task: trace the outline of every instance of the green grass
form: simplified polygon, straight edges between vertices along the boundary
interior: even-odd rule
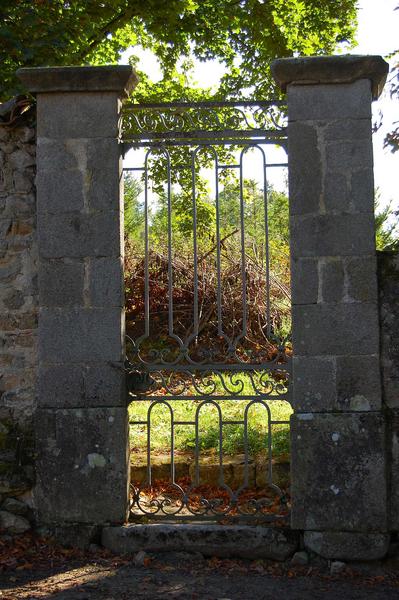
[[[255,454],[268,447],[268,416],[266,408],[259,404],[255,404],[249,409],[248,424],[248,446],[251,454]],[[152,410],[151,419],[151,449],[155,451],[168,451],[170,447],[171,430],[170,421],[170,411],[166,405],[158,405]],[[218,412],[215,406],[208,404],[202,407],[199,414],[200,448],[211,452],[217,450],[219,445],[219,437]],[[230,455],[240,453],[244,451],[244,425],[225,424],[223,428],[223,453]],[[170,400],[166,395],[159,398],[166,401],[172,406],[175,421],[194,421],[196,411],[202,400],[197,398],[192,400]],[[245,408],[248,404],[249,400],[240,400],[238,395],[235,400],[218,400],[216,395],[215,399],[221,408],[223,420],[243,420]],[[192,451],[195,447],[195,427],[191,425],[175,425],[175,450],[180,451]],[[289,424],[272,425],[272,447],[274,455],[289,454]],[[292,408],[288,402],[276,399],[267,401],[271,414],[271,420],[288,420],[292,412]],[[131,425],[130,433],[132,450],[145,450],[147,442],[147,425]],[[147,419],[147,415],[151,402],[140,400],[131,402],[129,410],[131,421],[143,421]],[[249,378],[245,374],[239,373],[240,378],[245,383],[241,394],[248,395],[253,393]],[[218,385],[216,393],[222,394],[222,387]]]

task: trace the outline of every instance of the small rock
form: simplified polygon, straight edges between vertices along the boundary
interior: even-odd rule
[[[1,510],[7,511],[16,515],[27,517],[29,513],[29,507],[23,502],[14,498],[6,498],[1,506]]]
[[[330,567],[330,573],[331,575],[335,575],[340,573],[346,568],[346,564],[344,562],[338,561],[332,561]]]
[[[308,565],[309,561],[309,557],[307,552],[305,551],[297,551],[299,552],[295,552],[290,561],[291,565],[298,565],[303,566]]]
[[[4,510],[0,510],[0,529],[4,530],[10,534],[20,534],[30,530],[31,526],[28,520],[21,516],[15,515]]]
[[[28,153],[24,150],[20,149],[17,149],[10,155],[9,160],[12,167],[19,170],[22,170],[35,164],[35,159]]]
[[[136,567],[137,566],[145,566],[146,559],[148,559],[148,556],[145,551],[140,551],[135,554],[133,561]]]
[[[91,544],[90,544],[88,549],[90,553],[96,554],[96,553],[100,552],[102,548],[98,545],[93,543]]]

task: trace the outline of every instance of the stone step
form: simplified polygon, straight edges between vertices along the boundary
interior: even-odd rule
[[[146,552],[154,552],[177,551],[200,553],[205,556],[230,557],[252,559],[268,559],[282,561],[292,556],[298,548],[299,540],[299,533],[288,529],[259,526],[204,524],[191,523],[177,524],[151,523],[153,524],[133,524],[121,526],[109,526],[102,529],[102,546],[117,554],[132,554],[142,550]]]

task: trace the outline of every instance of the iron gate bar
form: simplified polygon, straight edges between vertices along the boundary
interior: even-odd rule
[[[234,513],[234,518],[254,518],[269,522],[285,518],[287,514],[271,516],[264,510],[269,498],[253,498],[241,506],[239,496],[249,485],[248,414],[253,405],[262,405],[266,410],[267,451],[267,488],[279,498],[282,508],[286,507],[286,495],[273,481],[272,427],[290,424],[288,420],[273,419],[268,403],[290,399],[287,382],[291,369],[290,358],[286,352],[287,340],[274,340],[272,334],[270,288],[271,282],[269,245],[267,168],[287,167],[287,162],[268,163],[264,148],[271,144],[286,148],[287,129],[279,123],[276,108],[284,109],[284,102],[242,102],[164,103],[124,106],[124,122],[123,151],[145,149],[144,166],[126,167],[125,172],[141,173],[144,181],[144,332],[135,339],[128,337],[127,376],[131,403],[148,401],[147,419],[130,419],[130,426],[147,427],[147,480],[134,487],[130,518],[136,519],[140,513],[152,518],[214,518],[218,519]],[[247,260],[247,246],[244,169],[247,153],[251,149],[261,153],[263,185],[264,294],[264,336],[276,346],[277,355],[265,361],[242,346],[248,333]],[[215,245],[211,252],[215,262],[216,336],[226,344],[221,359],[217,346],[198,350],[200,330],[199,295],[199,265],[209,253],[199,257],[197,211],[197,159],[204,150],[208,152],[207,159],[214,169]],[[167,218],[166,236],[167,246],[167,337],[160,347],[154,344],[151,331],[150,230],[149,203],[150,161],[163,157],[165,171]],[[182,335],[175,327],[172,203],[172,172],[191,171],[192,235],[192,326]],[[190,496],[200,481],[200,411],[204,405],[213,405],[218,415],[218,442],[219,485],[229,497],[226,507],[220,497],[200,498],[201,511],[191,509]],[[170,496],[146,497],[145,488],[152,485],[151,413],[159,405],[166,407],[170,417],[170,484],[174,491]],[[224,323],[222,293],[222,241],[237,233],[239,238],[241,309],[241,314],[231,333]],[[225,483],[223,460],[223,426],[243,426],[244,456],[244,479],[239,489],[234,490]],[[230,169],[239,170],[239,228],[222,239],[219,174]],[[175,463],[175,427],[195,427],[195,477],[186,490],[176,482]],[[195,420],[176,418],[171,402],[194,400],[201,402],[195,412]],[[223,419],[222,401],[245,402],[244,417]],[[218,146],[229,147],[229,154],[239,152],[239,160],[231,164],[219,163]],[[190,163],[172,164],[174,150],[179,147],[187,148]],[[251,393],[243,384],[244,374]]]

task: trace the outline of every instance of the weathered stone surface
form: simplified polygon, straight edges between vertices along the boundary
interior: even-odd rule
[[[107,362],[96,362],[87,364],[41,364],[39,369],[38,386],[38,400],[39,406],[48,408],[77,407],[126,406],[126,396],[123,363],[112,365]]]
[[[305,531],[304,536],[305,547],[323,557],[332,560],[336,559],[347,561],[354,561],[358,560],[362,561],[377,560],[383,558],[387,552],[390,538],[389,534],[383,533],[364,533],[320,531]]]
[[[119,211],[121,207],[120,192],[120,145],[117,139],[65,139],[39,138],[38,143],[37,159],[40,164],[40,168],[36,180],[38,195],[38,211],[58,214],[72,211],[103,210],[112,210]]]
[[[34,190],[35,162],[35,131],[29,120],[11,128],[1,127],[0,144],[0,414],[0,426],[9,426],[9,418],[15,426],[28,420],[34,408],[36,391],[35,384],[37,313],[37,247],[35,231],[36,227],[36,202]],[[16,470],[15,449],[10,437],[11,431],[3,435],[0,428],[0,492],[7,495],[22,491],[32,486],[32,480],[23,469]],[[7,417],[3,419],[3,411],[7,412]],[[3,452],[10,453],[6,457]]]
[[[19,469],[17,473],[15,471],[15,457],[9,454],[5,457],[3,452],[0,460],[0,464],[2,471],[0,474],[0,494],[9,495],[15,495],[24,493],[31,489],[35,480],[33,467],[31,466]]]
[[[112,361],[121,362],[123,358],[123,334],[121,310],[117,308],[99,309],[72,308],[68,309],[47,309],[43,308],[40,312],[39,325],[39,360],[46,362],[77,363],[98,361]]]
[[[373,156],[371,136],[366,140],[337,141],[325,143],[325,159],[329,170],[335,172],[342,172],[346,174],[349,172],[359,170],[372,163]]]
[[[345,276],[343,263],[339,257],[334,258],[332,259],[327,259],[320,261],[321,297],[322,301],[328,303],[336,303],[342,301],[344,294],[344,285],[345,283],[344,278]]]
[[[359,212],[374,212],[374,180],[372,164],[370,165],[364,165],[364,167],[352,173],[351,178],[351,203],[354,211]]]
[[[31,527],[29,521],[25,518],[21,516],[13,514],[4,510],[0,510],[0,529],[5,531],[10,534],[21,534],[27,532]]]
[[[371,213],[360,213],[362,214],[324,215],[307,215],[303,216],[295,215],[291,216],[291,251],[293,257],[315,257],[352,256],[372,255],[375,251],[374,230],[374,219]]]
[[[62,162],[60,162],[58,170],[54,168],[50,171],[40,170],[37,176],[38,204],[38,212],[60,213],[83,210],[84,203],[83,186],[83,178],[82,173],[77,169],[70,169],[62,168]]]
[[[359,356],[353,355],[351,356],[337,356],[336,361],[337,406],[343,410],[358,411],[381,410],[382,398],[379,358],[378,354],[369,356],[365,355]]]
[[[319,302],[333,303],[342,302],[377,302],[377,294],[376,261],[375,254],[371,256],[349,257],[342,257],[338,256],[331,258],[325,258],[319,259],[319,273],[320,277],[319,286]]]
[[[371,119],[342,119],[337,117],[334,121],[294,121],[289,123],[288,130],[289,144],[288,144],[290,165],[289,174],[290,200],[290,215],[323,214],[373,213],[374,208],[373,199],[374,199],[372,163]]]
[[[37,452],[38,456],[37,465],[38,481],[35,496],[40,523],[66,523],[70,522],[91,523],[99,523],[106,522],[123,523],[126,518],[128,502],[127,412],[126,408],[94,408],[92,409],[74,409],[54,410],[38,409],[36,418]]]
[[[388,436],[388,460],[389,496],[388,500],[389,520],[389,529],[392,531],[399,531],[399,409],[388,409],[386,413]]]
[[[146,453],[131,452],[130,459],[130,471],[131,481],[137,485],[145,482],[147,478],[147,458]],[[152,455],[151,462],[151,473],[154,480],[171,480],[171,460],[170,453]],[[175,475],[176,479],[189,476],[190,472],[190,465],[194,460],[192,455],[182,455],[179,454],[174,456],[175,470]]]
[[[377,281],[377,262],[375,252],[371,256],[357,257],[348,257],[344,260],[345,278],[345,300],[357,302],[375,302],[378,300]]]
[[[131,525],[120,527],[105,527],[102,532],[102,545],[116,553],[128,554],[143,550],[147,552],[178,551],[190,551],[194,550],[206,556],[229,557],[240,557],[249,559],[264,558],[276,560],[285,560],[293,554],[298,546],[298,535],[292,531],[258,526],[248,527],[211,524],[187,524],[183,527],[178,525],[167,525],[155,523],[149,525]]]
[[[380,56],[339,55],[335,56],[318,56],[276,59],[272,63],[272,74],[284,92],[288,85],[305,85],[321,87],[321,84],[346,84],[368,79],[372,85],[373,98],[377,99],[383,88],[389,68],[388,63]]]
[[[226,457],[223,463],[223,471],[224,483],[234,490],[238,489],[244,484],[245,468],[245,459],[243,455],[238,455],[233,457]],[[207,484],[219,486],[221,473],[219,464],[215,457],[201,457],[199,472],[199,481],[200,485]],[[249,460],[248,469],[248,478],[251,486],[255,483],[255,465],[253,460]],[[189,472],[192,480],[195,480],[195,463],[192,461]]]
[[[310,356],[378,354],[379,348],[379,329],[377,305],[372,303],[347,303],[345,304],[318,304],[293,306],[293,342],[297,356]]]
[[[319,294],[319,283],[318,260],[315,258],[298,258],[292,257],[291,278],[291,294],[292,302],[294,305],[318,303]]]
[[[48,93],[42,93],[37,96],[37,139],[44,138],[62,139],[103,138],[117,139],[119,134],[119,120],[121,104],[117,92],[104,92],[100,93],[80,92],[72,95],[67,92],[58,94]]]
[[[123,262],[122,258],[92,258],[88,263],[89,291],[89,301],[92,307],[124,307],[124,292],[123,269]]]
[[[283,489],[290,487],[290,462],[284,457],[277,457],[272,460],[272,483]],[[266,457],[258,456],[255,462],[255,481],[257,487],[266,488],[269,486],[269,475],[268,471],[269,463]]]
[[[293,356],[293,384],[295,391],[293,399],[293,407],[295,411],[304,412],[302,411],[317,412],[325,410],[332,410],[336,405],[337,394],[336,389],[336,370],[335,357],[327,356],[323,357],[315,356]]]
[[[366,413],[322,414],[304,413],[291,416],[292,484],[291,488],[293,500],[291,525],[294,529],[315,530],[369,532],[385,532],[387,525],[385,458],[385,432],[383,416],[378,413]]]
[[[306,412],[331,411],[354,411],[363,412],[371,410],[378,410],[381,406],[381,392],[379,378],[378,361],[377,357],[359,356],[361,357],[337,357],[336,368],[332,371],[334,359],[329,364],[329,357],[322,358],[318,357],[301,358],[299,367],[294,370],[294,380],[296,388],[296,397],[293,404],[298,411]]]
[[[384,400],[387,405],[392,408],[399,408],[399,254],[395,252],[378,252],[379,306],[381,330],[381,358]]]
[[[104,361],[114,361],[119,362],[123,360],[123,344],[122,317],[120,309],[115,308],[75,309],[56,309],[44,308],[40,310],[39,329],[39,359],[44,362],[67,363],[73,363],[92,362],[97,360]]]
[[[6,498],[1,505],[1,510],[6,511],[13,514],[25,517],[29,517],[30,510],[28,506],[23,502],[17,499],[13,498]]]
[[[370,119],[357,119],[353,118],[341,119],[334,120],[328,122],[323,132],[323,138],[326,142],[335,141],[342,141],[346,140],[352,143],[353,141],[358,142],[362,140],[367,146],[371,139],[372,131]]]
[[[38,484],[36,498],[41,523],[85,523],[124,522],[128,501],[127,417],[122,365],[124,359],[123,288],[121,262],[123,242],[123,213],[120,192],[121,161],[119,142],[120,98],[131,77],[132,68],[105,69],[41,69],[24,74],[38,94],[37,103],[38,137],[38,237],[39,253],[45,269],[39,281],[41,305],[39,323],[39,404],[43,407],[38,412]]]
[[[346,173],[338,172],[329,172],[324,173],[323,182],[323,204],[326,213],[347,213],[354,212],[352,204],[352,191],[347,178]]]
[[[223,462],[223,469],[224,483],[233,490],[237,490],[244,484],[245,468],[245,458],[243,454],[234,456],[225,456]],[[269,465],[267,459],[259,454],[254,460],[249,458],[248,471],[248,485],[264,488],[269,485],[268,469]],[[218,486],[220,473],[218,458],[214,456],[200,457],[200,483]],[[171,480],[171,460],[170,453],[152,455],[151,461],[151,472],[153,480]],[[290,480],[290,462],[278,457],[272,460],[272,483],[283,488],[288,487]],[[132,481],[137,484],[145,482],[147,478],[147,458],[146,453],[132,452],[130,472]],[[176,479],[190,476],[193,482],[195,478],[195,463],[194,454],[175,454],[175,475]]]
[[[288,171],[290,194],[289,210],[291,215],[313,213],[318,213],[321,208],[322,182],[322,167],[320,150],[318,138],[318,129],[311,123],[295,123],[289,123],[288,130],[288,151],[290,166]]]
[[[119,257],[121,253],[121,233],[122,229],[121,214],[115,211],[108,211],[104,212],[88,213],[45,214],[39,213],[38,218],[38,239],[40,256],[44,258],[71,258],[94,257]]]
[[[290,107],[289,112],[289,122],[302,121],[325,121],[335,119],[369,119],[371,116],[371,94],[370,83],[366,78],[352,83],[331,85],[329,84],[315,86],[309,85],[290,85],[288,89],[288,99]]]
[[[65,547],[77,548],[83,550],[88,550],[93,543],[100,541],[101,531],[101,526],[97,525],[90,525],[79,523],[73,524],[73,523],[50,527],[52,528],[46,532],[46,537],[50,536],[58,543]]]
[[[293,402],[294,409],[299,412],[350,411],[360,411],[379,410],[381,406],[381,391],[378,355],[362,356],[325,356],[293,357],[293,380],[295,391]]]
[[[49,261],[42,260],[39,265],[38,279],[39,285],[39,294],[40,306],[45,307],[59,307],[82,306],[84,303],[84,281],[85,267],[82,260],[72,260],[66,261],[61,259]]]
[[[118,92],[122,95],[127,95],[137,85],[138,79],[134,69],[129,65],[114,65],[110,66],[65,66],[20,68],[17,72],[18,77],[29,91],[34,93],[53,92],[75,92],[88,91],[93,92],[110,91],[114,91]]]

